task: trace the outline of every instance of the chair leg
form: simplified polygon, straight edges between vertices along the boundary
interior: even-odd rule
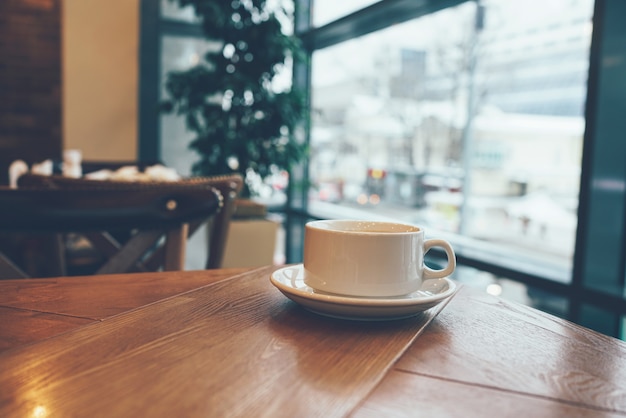
[[[165,245],[158,248],[144,261],[144,265],[151,271],[155,271],[164,265],[165,255]],[[187,229],[186,239],[182,248],[183,254],[177,258],[181,261],[175,263],[178,267],[172,270],[184,270],[184,264],[186,245],[187,240],[206,222],[204,221],[196,221],[188,224]],[[172,250],[176,253],[176,247]]]
[[[108,259],[115,256],[123,247],[121,243],[108,232],[91,232],[82,234],[82,235],[88,239],[94,247]],[[134,267],[129,267],[128,272],[135,272],[156,271],[160,265],[154,266],[152,262],[152,256],[151,254],[147,260],[137,260]],[[159,246],[155,252],[161,249]]]
[[[187,239],[189,232],[189,224],[183,224],[178,227],[170,230],[166,234],[166,241],[164,245],[164,251],[165,249],[163,268],[164,271],[175,271],[184,270],[186,246]]]
[[[96,274],[110,274],[126,272],[137,264],[140,258],[144,256],[147,252],[155,246],[163,234],[163,231],[157,230],[141,231],[131,237],[127,243],[96,272]]]
[[[10,260],[6,256],[0,252],[0,279],[7,279],[28,278],[29,276],[22,270],[18,267]]]
[[[41,238],[42,242],[42,250],[46,257],[47,262],[46,277],[54,277],[65,276],[67,273],[67,269],[65,257],[65,253],[64,234],[56,233],[55,234],[47,235]]]

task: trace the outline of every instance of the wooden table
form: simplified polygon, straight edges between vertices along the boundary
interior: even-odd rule
[[[136,417],[257,416],[382,417],[393,416],[506,417],[626,417],[626,343],[538,311],[463,287],[451,299],[413,318],[387,322],[356,322],[326,318],[306,311],[281,294],[268,280],[273,268],[128,274],[77,278],[0,280],[0,417],[36,416],[41,417]]]

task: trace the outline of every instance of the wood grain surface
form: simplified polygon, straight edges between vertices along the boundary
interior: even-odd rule
[[[9,349],[23,346],[27,344],[51,337],[93,322],[95,320],[34,311],[0,306],[0,352]]]
[[[285,297],[269,283],[269,275],[275,268],[269,267],[229,277],[208,285],[134,309],[33,344],[0,353],[0,416],[28,416],[38,411],[54,416],[104,416],[108,417],[165,416],[344,416],[354,409],[377,384],[416,337],[445,305],[444,303],[411,319],[387,322],[360,322],[337,320],[309,313]],[[154,279],[184,277],[194,273],[158,273]],[[77,311],[101,315],[103,307],[90,310],[81,304]],[[26,304],[38,301],[19,298],[6,303]],[[43,301],[58,310],[51,296]]]
[[[0,352],[44,339],[114,315],[230,277],[250,269],[227,269],[196,272],[188,272],[182,277],[171,278],[168,274],[140,273],[132,275],[105,275],[99,276],[34,279],[0,280]]]
[[[224,269],[218,270],[187,271],[180,277],[179,272],[159,273],[143,273],[54,278],[5,280],[0,281],[0,306],[20,308],[94,319],[102,319],[175,295],[237,275],[251,269]]]
[[[529,307],[463,288],[437,318],[405,353],[385,380],[371,395],[355,416],[387,416],[386,412],[393,411],[400,416],[415,416],[416,411],[424,411],[425,416],[527,416],[531,417],[626,416],[626,343],[539,311]],[[444,399],[449,401],[445,407],[438,404]]]
[[[0,351],[0,412],[0,416],[166,416],[377,417],[626,417],[626,343],[531,308],[463,287],[450,301],[409,320],[370,323],[336,320],[309,313],[282,295],[268,281],[274,267],[255,269],[130,274],[87,278],[0,281]]]
[[[411,374],[393,369],[387,375],[377,390],[350,416],[354,418],[417,417],[483,418],[489,417],[570,418],[582,417],[595,418],[624,418],[624,414],[536,396],[531,396],[521,393],[469,384],[465,382]]]

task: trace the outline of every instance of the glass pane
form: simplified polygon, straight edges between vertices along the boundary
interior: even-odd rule
[[[189,6],[183,7],[184,8],[179,7],[177,2],[173,0],[161,0],[161,14],[163,18],[182,21],[185,22],[199,22],[199,19],[195,15],[193,7]]]
[[[424,225],[431,233],[448,238],[459,246],[491,254],[492,259],[506,259],[527,268],[545,268],[555,280],[570,281],[576,226],[588,62],[593,0],[491,0],[480,10],[473,1],[316,52],[312,56],[312,114],[309,211],[321,217],[384,217]]]
[[[330,22],[373,4],[378,2],[380,0],[342,0],[341,2],[334,0],[313,0],[312,15],[312,22],[313,26],[318,27],[322,26]]]
[[[169,71],[180,71],[188,69],[198,64],[204,54],[210,50],[218,50],[222,46],[218,43],[210,42],[196,38],[169,36],[162,36],[161,72],[161,99],[166,98],[165,85]],[[161,115],[161,139],[160,144],[163,163],[174,168],[182,175],[187,176],[191,174],[191,167],[198,158],[194,151],[188,150],[188,145],[193,137],[193,133],[187,131],[183,117],[168,114]]]

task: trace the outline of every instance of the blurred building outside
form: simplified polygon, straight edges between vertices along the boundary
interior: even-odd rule
[[[313,57],[312,117],[310,175],[313,185],[309,205],[312,212],[321,202],[391,214],[397,218],[438,229],[541,254],[545,253],[564,265],[570,265],[574,247],[584,121],[583,117],[590,38],[591,1],[577,1],[577,7],[559,7],[564,2],[550,1],[543,7],[558,7],[559,14],[541,13],[542,19],[527,17],[525,2],[483,1],[484,9],[478,11],[472,2],[391,28],[387,37],[376,33],[339,46],[316,52]],[[407,38],[415,39],[436,25],[458,29],[437,32],[437,38],[421,46],[407,47]],[[471,129],[471,148],[463,143],[466,129]],[[358,50],[364,62],[346,62]],[[468,95],[475,96],[471,111]],[[390,41],[403,38],[397,47]]]

